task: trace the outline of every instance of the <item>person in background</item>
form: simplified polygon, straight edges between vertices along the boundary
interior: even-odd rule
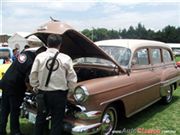
[[[40,52],[47,50],[42,47],[35,52],[27,51],[25,51],[18,56],[17,59],[11,65],[6,72],[3,77],[0,81],[0,89],[2,89],[1,109],[0,120],[0,135],[6,135],[6,128],[8,120],[8,116],[10,115],[10,131],[11,135],[23,135],[20,130],[19,116],[20,114],[20,106],[22,103],[26,89],[27,89],[26,84],[28,84],[29,76],[33,62],[37,53],[42,53]]]
[[[23,51],[22,49],[21,53],[25,51],[27,49],[31,47],[29,45],[25,45]]]
[[[2,63],[7,64],[13,63],[12,62],[9,57],[5,57],[4,60],[5,61]]]
[[[61,135],[62,133],[63,120],[67,98],[68,89],[69,90],[74,88],[77,81],[77,76],[73,68],[72,59],[67,55],[59,52],[61,44],[62,44],[62,37],[59,35],[55,35],[53,34],[48,36],[47,41],[48,49],[44,52],[40,54],[35,58],[30,75],[30,82],[31,86],[38,90],[38,93],[43,96],[43,101],[45,101],[45,104],[38,104],[37,114],[34,131],[35,135],[43,135],[43,133],[46,123],[46,118],[49,112],[51,113],[51,126],[50,135]],[[46,108],[46,110],[43,109]]]
[[[14,48],[16,49],[13,49],[13,55],[12,59],[14,62],[17,58],[19,54],[19,52],[18,48]]]

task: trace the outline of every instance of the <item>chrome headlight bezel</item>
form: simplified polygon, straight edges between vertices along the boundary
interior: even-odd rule
[[[78,103],[82,103],[86,101],[88,99],[89,93],[86,87],[84,86],[77,86],[79,87],[75,88],[74,93],[74,95],[73,95],[75,99]]]

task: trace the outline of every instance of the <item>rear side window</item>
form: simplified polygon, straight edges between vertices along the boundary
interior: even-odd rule
[[[170,52],[167,50],[163,49],[163,60],[166,64],[166,62],[171,62],[172,60],[172,58]]]
[[[151,54],[152,58],[152,62],[153,64],[157,64],[161,63],[161,52],[159,48],[154,48],[156,49],[151,49],[151,52],[152,56]]]
[[[135,62],[134,64],[137,65],[148,65],[149,63],[148,53],[148,49],[142,49],[138,50],[135,54],[134,58],[133,58]]]
[[[10,57],[10,51],[7,49],[0,49],[0,58],[9,57]]]

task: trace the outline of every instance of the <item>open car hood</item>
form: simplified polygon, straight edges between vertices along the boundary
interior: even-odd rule
[[[119,69],[121,72],[125,72],[123,68],[119,67],[121,66],[109,56],[97,46],[89,39],[85,36],[71,27],[71,26],[60,21],[49,21],[49,22],[39,27],[35,32],[28,36],[34,35],[38,37],[46,46],[47,44],[47,38],[49,34],[58,34],[62,36],[63,40],[63,42],[61,46],[60,52],[64,53],[68,55],[73,59],[79,58],[82,57],[94,57],[101,58],[112,61]]]

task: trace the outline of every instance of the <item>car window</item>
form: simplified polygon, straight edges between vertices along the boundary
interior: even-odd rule
[[[152,62],[153,64],[157,64],[161,63],[161,52],[159,48],[153,48],[155,49],[151,49]]]
[[[101,48],[110,56],[117,62],[121,65],[123,66],[127,66],[129,64],[130,56],[131,58],[131,53],[130,49],[124,47],[114,46],[100,46],[100,48]]]
[[[2,47],[1,49],[0,47],[0,65],[5,63],[6,59],[9,59],[11,62],[12,54],[11,50],[10,50],[7,48]]]
[[[7,49],[3,49],[1,50],[0,48],[0,58],[9,57],[10,57],[10,51]]]
[[[163,49],[163,60],[164,62],[168,62],[172,61],[172,58],[170,52],[167,50]]]
[[[149,63],[148,53],[148,49],[141,49],[137,51],[136,52],[133,59],[134,63],[132,64],[137,65],[148,65]]]

